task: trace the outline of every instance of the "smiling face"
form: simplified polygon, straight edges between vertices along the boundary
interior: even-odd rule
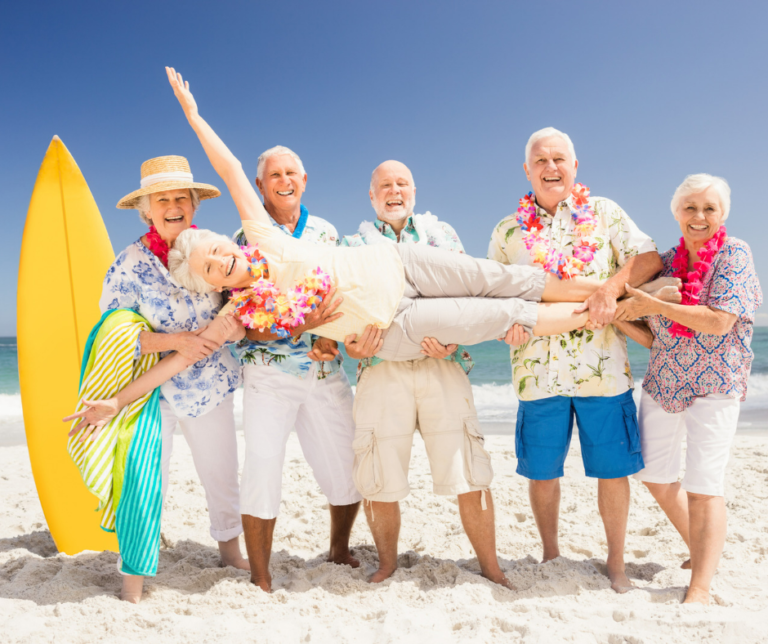
[[[194,209],[188,188],[150,194],[149,197],[150,201],[149,210],[146,214],[161,236],[171,246],[178,235],[183,231],[190,227],[194,214]]]
[[[527,178],[531,182],[538,204],[550,214],[554,214],[559,203],[565,200],[569,197],[575,181],[578,162],[569,151],[567,143],[560,136],[551,136],[539,140],[533,145],[528,159],[524,166]]]
[[[191,254],[189,258],[189,267],[192,272],[200,276],[219,291],[225,288],[240,288],[248,286],[253,281],[248,272],[249,263],[240,247],[231,241],[213,240],[214,241],[200,243]]]
[[[713,185],[702,192],[686,195],[680,199],[675,216],[679,223],[682,233],[687,245],[698,249],[715,234],[723,222],[724,212],[721,205],[719,192]]]
[[[397,161],[385,161],[374,172],[369,193],[373,208],[376,212],[378,219],[390,223],[400,222],[412,215],[415,204],[415,194],[416,190],[411,172],[405,165]]]
[[[263,197],[265,209],[274,217],[278,213],[292,212],[299,209],[302,196],[306,188],[307,175],[303,173],[295,159],[290,154],[278,154],[265,159],[261,179],[256,178],[256,184]]]

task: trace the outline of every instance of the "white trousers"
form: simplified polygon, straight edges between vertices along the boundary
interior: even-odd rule
[[[262,519],[277,518],[281,502],[282,472],[289,433],[295,428],[305,457],[321,490],[331,505],[349,505],[362,500],[352,480],[354,453],[352,447],[355,429],[352,413],[353,395],[347,377],[343,371],[321,380],[317,380],[315,364],[304,378],[282,373],[268,366],[246,365],[243,370],[244,382],[244,410],[243,415],[246,452],[241,483],[241,513]]]
[[[233,403],[234,394],[230,394],[214,409],[198,417],[177,416],[166,400],[161,400],[160,405],[162,420],[162,491],[164,501],[169,482],[169,469],[173,443],[173,436],[178,422],[191,451],[195,467],[205,491],[210,523],[210,533],[213,539],[221,542],[231,540],[243,532],[239,506],[238,462]]]
[[[682,481],[682,488],[691,493],[713,496],[724,496],[724,479],[731,446],[737,427],[740,405],[739,399],[717,394],[696,398],[691,406],[678,413],[668,413],[644,390],[641,395],[639,419],[642,452],[645,468],[634,475],[635,479],[651,483],[665,484],[678,482],[681,463],[682,441],[687,438],[686,471]]]

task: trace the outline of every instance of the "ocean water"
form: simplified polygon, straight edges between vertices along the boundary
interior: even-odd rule
[[[517,402],[511,383],[511,371],[508,348],[501,342],[488,342],[469,348],[476,365],[469,375],[479,416],[486,433],[513,433],[517,406]],[[18,378],[16,339],[12,337],[0,338],[0,446],[24,442],[22,409]],[[768,327],[759,327],[755,329],[752,347],[755,356],[749,382],[747,399],[742,405],[738,431],[744,432],[768,431]],[[648,350],[629,340],[629,353],[632,370],[636,383],[635,392],[636,400],[639,395],[641,382],[647,366]],[[351,382],[354,382],[355,361],[346,358],[344,365]],[[241,409],[239,394],[236,398],[236,413]]]

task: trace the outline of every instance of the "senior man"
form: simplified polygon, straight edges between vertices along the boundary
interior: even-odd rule
[[[397,568],[397,551],[401,520],[399,502],[409,494],[408,471],[414,432],[418,428],[424,440],[433,479],[433,491],[439,495],[458,495],[459,512],[466,533],[477,555],[482,573],[487,579],[512,588],[498,564],[495,541],[494,510],[489,486],[493,475],[489,456],[484,448],[471,388],[467,374],[474,364],[466,350],[456,345],[443,346],[433,338],[425,338],[422,343],[424,358],[401,362],[389,362],[373,357],[381,345],[381,331],[369,326],[359,339],[352,335],[345,340],[348,356],[358,359],[358,383],[354,409],[356,426],[354,480],[364,499],[364,508],[379,556],[379,569],[370,577],[370,582],[380,582],[391,576]],[[355,235],[344,237],[342,245],[355,246],[378,243],[423,244],[462,253],[463,247],[454,229],[431,214],[413,214],[416,189],[411,171],[399,161],[385,161],[373,171],[369,195],[378,220],[374,223],[363,222]],[[320,338],[311,355],[318,359],[328,359],[337,353],[336,342]]]
[[[575,183],[578,163],[570,137],[552,127],[536,131],[526,144],[524,169],[534,191],[521,199],[518,211],[502,220],[492,234],[488,257],[504,263],[529,265],[537,263],[563,278],[579,275],[606,281],[584,304],[590,310],[590,325],[585,329],[550,337],[511,338],[513,344],[522,343],[511,351],[514,389],[519,399],[516,433],[517,472],[529,479],[530,503],[543,544],[543,563],[559,556],[558,535],[560,481],[576,417],[586,476],[598,478],[598,505],[606,534],[608,551],[607,568],[613,590],[621,593],[634,587],[625,574],[624,547],[630,498],[628,476],[643,469],[635,406],[632,396],[633,383],[624,335],[610,324],[626,285],[639,286],[661,270],[662,264],[654,244],[616,203],[606,198],[590,196],[588,188]]]
[[[307,331],[338,318],[334,311],[342,298],[327,306],[334,296],[332,291],[318,309],[306,317],[305,324],[297,328],[293,338],[281,339],[267,331],[247,330],[246,338],[233,349],[243,365],[244,393],[244,428],[246,452],[241,484],[241,512],[246,545],[251,563],[251,581],[267,591],[272,590],[269,564],[274,528],[280,505],[282,472],[286,443],[294,426],[304,454],[322,491],[328,497],[331,525],[329,561],[358,568],[359,562],[350,553],[349,540],[361,498],[352,480],[354,422],[352,416],[352,391],[338,356],[323,362],[313,362],[308,356],[314,338]],[[301,199],[306,187],[307,176],[299,156],[283,145],[266,150],[258,159],[256,183],[273,224],[286,234],[319,244],[339,245],[338,232],[329,222],[309,214]],[[248,245],[241,228],[234,236],[238,244]]]

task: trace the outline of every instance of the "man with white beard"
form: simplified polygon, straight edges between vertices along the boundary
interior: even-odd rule
[[[414,432],[418,428],[424,440],[433,479],[433,491],[439,495],[458,495],[459,512],[467,535],[477,555],[483,576],[507,587],[512,588],[498,564],[495,541],[494,508],[489,486],[493,475],[489,456],[484,448],[471,387],[467,374],[474,364],[467,351],[456,345],[443,346],[433,338],[425,338],[422,343],[424,358],[394,363],[373,357],[381,346],[381,330],[369,326],[360,337],[350,336],[344,341],[348,356],[359,360],[357,389],[353,412],[356,425],[353,479],[364,500],[364,509],[379,555],[379,568],[369,580],[374,583],[388,579],[397,568],[397,548],[401,522],[399,502],[409,494],[408,470]],[[413,214],[416,188],[409,168],[398,161],[385,161],[372,174],[369,196],[377,216],[376,222],[362,222],[357,234],[342,238],[341,246],[355,246],[379,243],[422,244],[462,253],[463,247],[454,229],[431,214]],[[337,352],[335,342],[321,338],[315,343],[311,358],[329,361]]]

